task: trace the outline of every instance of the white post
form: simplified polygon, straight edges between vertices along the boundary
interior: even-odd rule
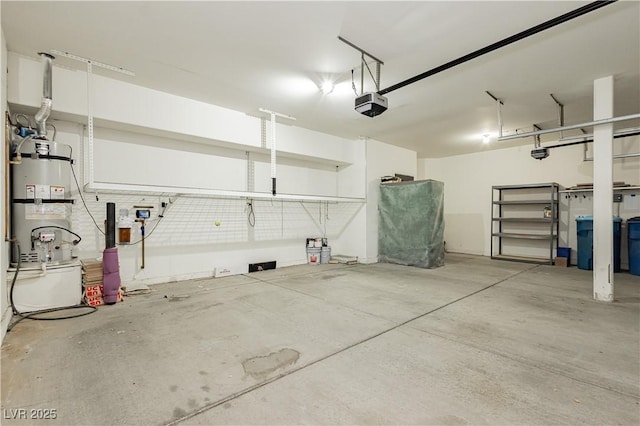
[[[272,112],[270,113],[271,119],[271,166],[270,173],[271,171],[272,189],[272,195],[276,196],[276,113]]]
[[[595,126],[593,131],[594,137],[593,147],[594,153],[593,171],[594,179],[593,206],[593,292],[595,300],[610,302],[614,300],[613,240],[613,169],[612,165],[613,155],[613,123]],[[594,120],[604,119],[613,117],[613,109],[614,87],[613,76],[608,76],[594,81]]]
[[[272,195],[275,196],[276,194],[276,116],[281,117],[292,120],[295,120],[295,118],[290,116],[271,111],[259,107],[259,111],[261,112],[270,114],[271,122],[271,171],[272,191]]]
[[[92,92],[93,88],[92,79],[92,64],[89,60],[87,63],[87,119],[88,141],[88,184],[89,188],[93,188],[94,183],[94,121],[92,103]],[[84,145],[84,140],[80,142]],[[86,181],[82,183],[86,185]]]

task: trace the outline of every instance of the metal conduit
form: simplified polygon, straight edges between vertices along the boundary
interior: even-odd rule
[[[376,93],[383,95],[428,77],[498,49],[568,21],[613,3],[618,0],[608,0],[604,1],[595,1],[584,6],[535,26],[509,37],[444,64],[379,91]]]

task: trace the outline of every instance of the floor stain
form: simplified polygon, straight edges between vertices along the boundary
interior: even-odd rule
[[[169,386],[171,387],[169,388],[171,392],[176,392],[178,388],[178,386],[176,385],[171,385],[173,386]]]
[[[200,372],[199,370],[199,374],[202,375],[206,375],[209,373],[206,371],[201,370]]]
[[[295,364],[299,360],[300,354],[298,351],[288,348],[284,348],[279,351],[268,354],[270,355],[250,358],[242,362],[245,373],[250,375],[255,378],[261,379],[266,377],[267,375],[287,366]]]
[[[181,408],[178,407],[174,409],[173,414],[174,419],[178,419],[183,417],[187,415],[188,413],[184,410]]]
[[[328,280],[338,278],[343,276],[346,274],[335,274],[331,275],[326,275],[319,277],[323,280]]]
[[[227,404],[226,402],[223,406],[224,409],[229,409],[231,406],[231,404],[227,402]]]
[[[171,302],[181,301],[186,299],[190,297],[190,295],[181,295],[177,296],[171,295],[173,296],[168,297],[168,301]]]
[[[201,390],[205,391],[203,392],[208,392],[210,391],[210,387],[205,385],[206,386],[201,386]]]
[[[195,399],[189,399],[188,402],[188,406],[191,408],[196,408],[198,405]]]
[[[463,425],[468,425],[469,423],[464,419],[454,415],[445,415],[447,416],[438,417],[435,424],[450,425],[454,426]]]

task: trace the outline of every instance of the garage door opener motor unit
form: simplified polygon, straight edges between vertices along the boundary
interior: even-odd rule
[[[359,96],[353,78],[354,70],[352,70],[352,86],[356,95],[355,104],[355,110],[362,114],[370,117],[374,117],[381,114],[388,109],[388,103],[387,98],[380,93],[380,69],[384,62],[342,37],[338,35],[338,39],[348,45],[360,52],[361,56],[360,79],[360,94]],[[375,85],[376,92],[364,92],[365,69],[367,69]],[[367,61],[366,56],[375,62],[375,77],[371,70]]]
[[[360,96],[355,99],[355,110],[360,113],[372,117],[376,116],[387,110],[388,107],[387,98],[374,92],[369,92]]]

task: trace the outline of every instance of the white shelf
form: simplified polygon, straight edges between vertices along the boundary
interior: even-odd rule
[[[562,190],[558,192],[560,193],[567,193],[588,192],[593,192],[593,188],[587,188],[585,189],[572,189]],[[631,186],[627,187],[613,187],[614,192],[615,191],[626,190],[640,190],[640,186]]]
[[[556,239],[557,237],[556,235],[546,234],[534,234],[514,233],[510,233],[500,232],[498,233],[493,233],[492,236],[502,238],[521,239],[544,240]]]
[[[357,203],[362,203],[366,202],[366,198],[361,198],[330,196],[309,195],[297,194],[287,194],[283,193],[274,195],[270,193],[260,192],[236,191],[208,189],[204,188],[196,188],[127,184],[103,183],[97,182],[90,186],[84,185],[84,192],[112,192],[116,193],[123,192],[129,193],[134,192],[146,194],[168,194],[183,195],[206,196],[217,198],[231,198],[277,200],[294,201],[307,201]]]
[[[553,262],[549,258],[545,258],[526,256],[501,255],[494,255],[490,257],[493,259],[512,261],[529,263],[546,264],[552,264]]]
[[[270,148],[249,144],[215,139],[158,129],[153,129],[138,125],[96,118],[94,118],[94,129],[107,129],[149,136],[154,136],[176,141],[183,141],[211,147],[224,148],[240,152],[248,152],[270,157]],[[354,163],[341,159],[315,156],[302,154],[279,149],[277,153],[278,157],[329,166],[344,168]],[[57,111],[51,111],[51,121],[57,120],[74,122],[83,125],[87,123],[87,117],[83,115],[64,113]],[[12,113],[22,113],[28,115],[35,115],[39,107],[10,103]]]

